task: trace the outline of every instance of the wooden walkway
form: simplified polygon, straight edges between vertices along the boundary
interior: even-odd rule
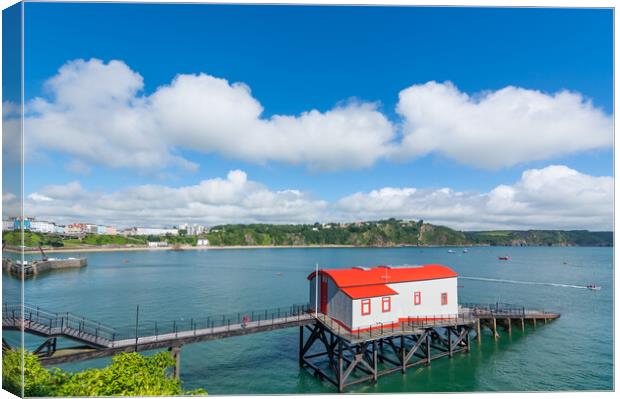
[[[121,337],[119,332],[111,327],[84,319],[76,319],[75,315],[53,313],[29,306],[25,307],[24,318],[19,311],[11,311],[5,306],[2,323],[4,330],[23,330],[29,333],[47,338],[50,344],[44,347],[53,346],[53,350],[40,352],[43,366],[110,356],[122,352],[137,352],[165,348],[178,348],[182,345],[276,330],[286,328],[302,326],[313,323],[315,319],[304,307],[293,307],[294,312],[282,312],[284,315],[269,317],[265,318],[259,317],[255,320],[244,323],[231,322],[231,318],[217,317],[212,318],[219,321],[217,325],[213,322],[209,327],[200,328],[198,322],[192,323],[193,328],[184,330],[166,331],[150,335],[140,335],[140,328],[136,330],[137,334],[130,338]],[[64,349],[56,348],[56,339],[61,337],[77,341],[83,345]],[[263,311],[255,313],[263,315]]]
[[[429,329],[467,327],[476,330],[478,340],[484,327],[490,328],[495,338],[499,337],[498,326],[511,333],[511,326],[516,323],[524,330],[526,320],[535,327],[537,322],[545,322],[558,318],[560,314],[497,304],[491,305],[467,304],[461,307],[458,316],[434,317],[427,319],[415,319],[390,326],[374,325],[357,332],[349,332],[334,320],[322,314],[315,315],[309,312],[309,305],[294,305],[289,307],[262,311],[257,311],[197,319],[150,324],[144,321],[128,328],[116,328],[69,313],[58,313],[46,311],[34,306],[3,305],[2,322],[3,329],[24,331],[47,339],[36,351],[44,365],[50,365],[109,356],[123,352],[145,351],[164,348],[179,349],[182,345],[295,327],[309,326],[318,322],[331,334],[349,344],[355,345],[388,338],[420,335]],[[56,338],[67,338],[80,344],[69,348],[56,348]],[[242,323],[243,315],[250,315],[247,322]]]

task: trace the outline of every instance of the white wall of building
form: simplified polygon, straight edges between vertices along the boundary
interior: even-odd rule
[[[167,229],[155,228],[151,228],[135,227],[137,228],[133,228],[130,232],[130,235],[168,235],[166,234],[174,235],[178,235],[178,229]]]
[[[50,222],[45,221],[41,221],[31,220],[30,223],[30,231],[40,233],[54,233],[55,228],[55,224]]]
[[[401,319],[426,317],[433,318],[438,318],[454,316],[458,315],[458,290],[456,277],[440,279],[386,284],[398,294],[389,296],[391,300],[390,311],[383,312],[382,296],[369,298],[352,299],[341,291],[335,284],[332,279],[328,277],[328,316],[336,319],[353,329],[374,327],[397,322]],[[310,308],[314,309],[315,303],[315,277],[309,281],[309,288]],[[371,311],[369,315],[362,315],[362,299],[370,299]],[[414,292],[421,292],[421,302],[418,306],[414,304]],[[448,301],[446,305],[441,305],[441,293],[446,293]],[[320,281],[319,284],[319,299],[318,304],[320,312]]]
[[[389,284],[387,285],[399,294],[396,299],[401,317],[431,317],[452,316],[458,314],[458,298],[457,277],[431,280]],[[421,305],[414,305],[414,292],[421,291]],[[448,305],[442,305],[441,303],[441,293],[448,293]]]
[[[377,327],[381,325],[381,323],[386,324],[397,322],[400,316],[400,310],[398,307],[397,295],[391,295],[391,310],[388,312],[382,312],[382,297],[364,298],[365,299],[370,299],[371,307],[371,313],[368,315],[362,315],[362,299],[357,299],[353,300],[352,313],[352,323],[348,325],[353,329],[373,327]]]

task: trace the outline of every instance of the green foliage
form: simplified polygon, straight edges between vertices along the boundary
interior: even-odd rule
[[[454,230],[447,227],[426,224],[421,221],[403,221],[392,218],[387,220],[355,223],[341,225],[333,223],[324,226],[316,223],[312,225],[272,225],[262,224],[214,226],[206,236],[212,246],[279,245],[343,245],[366,246],[428,245],[524,245],[544,246],[549,245],[606,246],[613,245],[613,232],[563,231],[516,231],[464,232]]]
[[[25,361],[24,376],[26,396],[161,396],[184,395],[206,395],[205,390],[183,391],[179,380],[166,376],[166,370],[175,364],[169,352],[161,352],[151,356],[145,356],[135,353],[124,353],[114,356],[111,365],[101,369],[89,369],[75,373],[66,372],[59,369],[47,370],[41,366],[36,356],[26,352],[24,357]],[[9,351],[3,355],[3,388],[20,396],[21,380],[21,351]]]
[[[2,354],[2,388],[18,396],[21,396],[22,386],[22,368],[24,371],[24,377],[25,385],[24,394],[26,397],[31,396],[48,396],[53,390],[53,382],[51,377],[49,371],[41,366],[36,356],[26,352],[25,354],[21,349],[17,351],[8,351]]]
[[[64,244],[62,239],[59,235],[51,234],[35,233],[28,231],[24,231],[24,245],[27,247],[31,247],[35,248],[39,246],[50,247],[62,247]],[[22,245],[19,231],[13,231],[9,232],[3,232],[3,239],[7,245],[14,246],[18,246]]]
[[[465,233],[467,240],[475,244],[484,244],[494,246],[503,246],[507,245],[520,246],[613,246],[613,232],[591,232],[583,230],[562,231],[558,230],[529,230],[527,231],[499,231],[471,232]]]
[[[259,246],[272,245],[280,246],[293,245],[342,245],[382,247],[404,245],[480,245],[503,246],[613,246],[613,232],[591,232],[583,230],[566,231],[554,230],[539,230],[517,231],[513,230],[470,232],[463,232],[418,221],[404,221],[393,219],[354,223],[343,225],[335,223],[323,225],[317,223],[304,225],[238,224],[214,226],[209,233],[198,236],[153,236],[143,237],[112,235],[99,235],[89,234],[80,239],[62,239],[57,235],[25,232],[25,245],[29,247],[48,246],[62,246],[73,247],[83,245],[101,246],[108,245],[120,246],[131,245],[145,246],[148,241],[166,241],[173,247],[184,245],[197,246],[197,238],[208,238],[211,246],[240,246],[255,245]],[[20,246],[19,232],[7,232],[3,235],[8,245]]]
[[[119,235],[105,235],[87,234],[81,239],[81,243],[89,245],[99,245],[97,246],[106,245],[146,245],[147,239],[143,237],[127,237]]]

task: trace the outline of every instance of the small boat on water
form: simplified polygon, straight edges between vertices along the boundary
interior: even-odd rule
[[[468,253],[468,250],[467,249],[463,249],[462,252],[464,253]]]
[[[503,260],[506,261],[510,259],[508,256],[499,256],[498,258],[499,260]]]
[[[601,287],[594,284],[590,284],[586,286],[587,289],[592,290],[600,290],[601,288]]]
[[[455,253],[455,251],[451,249],[450,249],[446,252],[451,253]]]

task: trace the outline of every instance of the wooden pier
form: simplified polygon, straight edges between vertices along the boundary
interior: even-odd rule
[[[2,316],[3,330],[15,330],[43,337],[45,341],[34,351],[44,366],[110,356],[124,352],[138,352],[168,347],[176,361],[173,372],[175,377],[179,376],[181,347],[188,344],[295,327],[299,327],[299,365],[310,370],[318,377],[333,384],[340,393],[351,385],[367,382],[376,383],[380,376],[396,372],[406,373],[407,368],[430,365],[432,361],[470,350],[472,334],[479,342],[484,329],[488,328],[496,340],[500,335],[497,329],[501,328],[510,335],[514,324],[524,331],[527,322],[536,328],[537,322],[544,323],[559,318],[559,314],[500,304],[489,305],[467,304],[461,307],[458,315],[446,317],[418,318],[388,326],[379,325],[369,329],[352,332],[325,315],[312,313],[308,304],[281,308],[163,322],[140,322],[137,316],[135,325],[116,328],[69,313],[57,313],[46,311],[37,307],[4,304]],[[56,340],[61,337],[76,342],[76,346],[59,348]],[[12,349],[3,339],[3,351]]]

